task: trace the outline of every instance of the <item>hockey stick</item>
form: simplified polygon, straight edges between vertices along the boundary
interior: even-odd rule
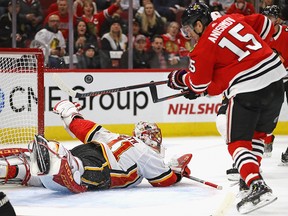
[[[149,87],[153,85],[160,85],[167,84],[168,80],[153,82],[145,83],[134,85],[129,86],[121,87],[110,89],[103,90],[90,92],[84,93],[80,93],[75,91],[64,83],[64,82],[60,77],[58,74],[54,73],[53,75],[53,79],[54,81],[58,86],[61,90],[67,93],[71,96],[75,98],[82,98],[94,96],[98,96],[102,95],[107,94],[124,91],[142,88],[147,87]]]
[[[223,188],[222,186],[218,185],[215,184],[201,179],[191,176],[185,176],[185,175],[183,176],[191,180],[204,184],[217,189],[220,190],[224,189]]]
[[[167,96],[160,98],[158,96],[156,85],[150,85],[149,87],[153,102],[156,103],[172,99],[185,95],[189,93],[189,91],[183,91],[180,93],[179,93],[172,95]],[[151,83],[154,83],[154,81],[151,81]]]

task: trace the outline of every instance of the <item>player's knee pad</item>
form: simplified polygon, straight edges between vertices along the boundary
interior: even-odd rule
[[[64,124],[64,126],[67,132],[73,137],[74,137],[74,135],[70,130],[69,128],[70,124],[75,117],[78,117],[83,118],[79,111],[81,107],[79,103],[73,103],[67,100],[62,100],[64,101],[61,101],[54,106],[53,111],[54,113],[59,114]]]
[[[216,126],[219,133],[225,141],[226,143],[227,141],[227,118],[226,114],[219,114],[216,119]]]

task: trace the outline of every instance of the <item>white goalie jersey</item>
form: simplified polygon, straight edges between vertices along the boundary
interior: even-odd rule
[[[150,184],[154,186],[165,186],[173,184],[177,181],[177,177],[171,169],[165,165],[163,159],[154,151],[146,145],[140,140],[134,137],[115,134],[101,128],[100,130],[94,133],[94,130],[90,131],[95,135],[91,137],[91,140],[95,140],[98,142],[102,143],[102,145],[108,160],[110,170],[111,184],[110,188],[119,188],[135,186],[139,184],[143,179],[143,178],[147,179]]]

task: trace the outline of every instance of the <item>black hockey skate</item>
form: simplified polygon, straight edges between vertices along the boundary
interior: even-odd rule
[[[239,191],[248,191],[249,189],[249,187],[248,186],[242,178],[240,178],[239,183]]]
[[[249,188],[248,186],[242,178],[240,178],[239,181],[239,191],[237,195],[235,196],[241,199],[247,196],[249,192]]]
[[[282,153],[281,158],[281,162],[284,164],[282,165],[287,165],[288,167],[288,146],[286,150],[286,151]]]
[[[32,148],[32,153],[36,159],[37,161],[37,163],[40,173],[37,174],[43,175],[48,173],[50,169],[50,159],[48,147],[48,142],[45,138],[40,135],[35,135],[35,136]]]
[[[257,180],[253,182],[252,183],[248,192],[247,196],[242,199],[237,205],[237,210],[242,214],[244,214],[249,213],[265,206],[277,200],[277,197],[272,194],[272,190],[267,186],[263,180]]]

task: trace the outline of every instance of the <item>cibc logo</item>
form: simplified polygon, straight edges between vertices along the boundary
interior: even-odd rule
[[[1,88],[0,89],[0,113],[1,113],[5,106],[5,95]]]

